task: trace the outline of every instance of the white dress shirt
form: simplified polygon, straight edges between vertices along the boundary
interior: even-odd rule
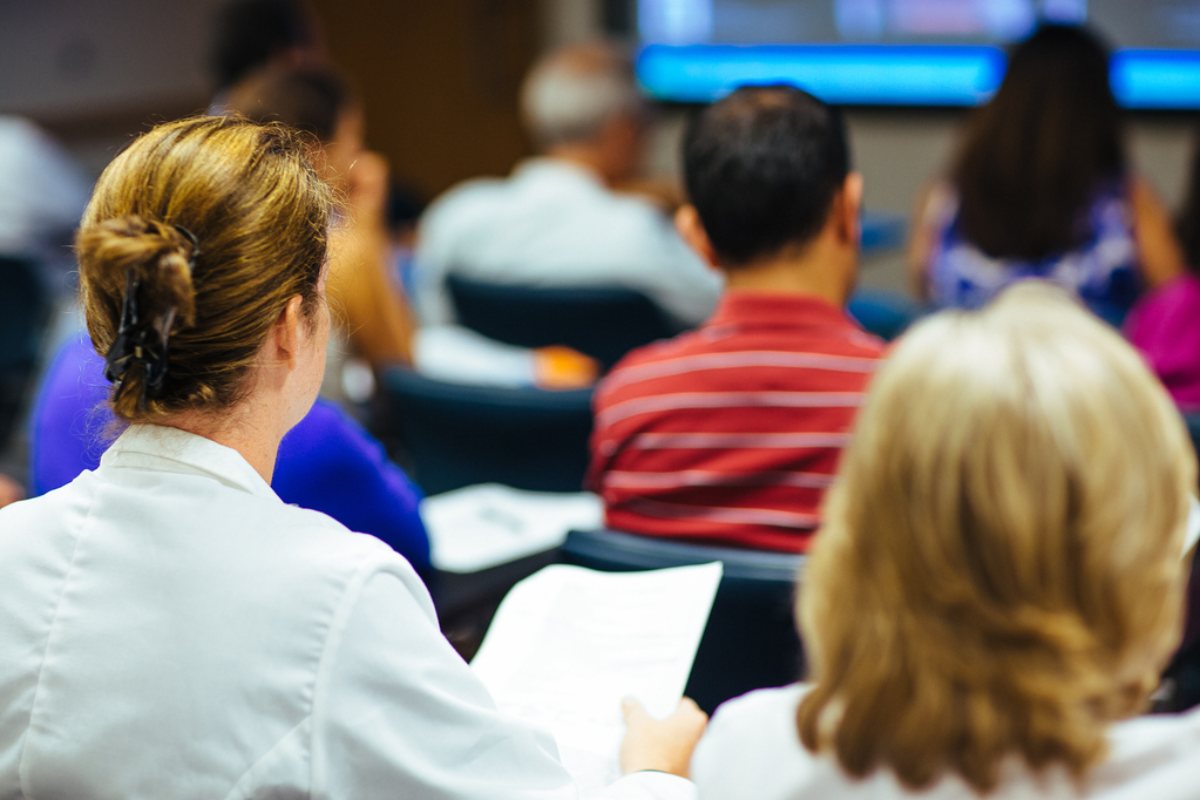
[[[72,233],[77,226],[89,195],[90,185],[80,170],[60,146],[31,122],[19,117],[0,116],[0,253],[11,256],[25,256],[40,260],[59,268],[74,267],[75,262],[69,248]]]
[[[926,791],[908,792],[890,771],[880,770],[858,782],[846,776],[832,755],[813,756],[798,740],[795,712],[805,687],[793,686],[753,692],[719,707],[692,761],[692,772],[701,800],[809,800],[884,800],[894,798],[919,798],[923,800],[959,800],[978,797],[958,776],[945,776]],[[1004,764],[1000,786],[987,800],[1031,800],[1044,798],[1122,800],[1197,800],[1200,796],[1200,709],[1183,715],[1142,717],[1113,725],[1109,732],[1110,750],[1108,758],[1091,772],[1080,792],[1062,768],[1036,777],[1014,760]]]
[[[454,322],[453,307],[445,287],[445,277],[450,271],[468,278],[534,286],[620,286],[644,293],[677,321],[690,326],[704,321],[712,314],[723,284],[718,274],[704,265],[679,238],[667,216],[643,199],[612,192],[590,171],[559,159],[540,158],[521,163],[508,180],[476,180],[452,190],[436,202],[422,219],[415,260],[417,309],[424,325],[442,325]]]
[[[578,791],[557,760],[555,744],[545,733],[499,713],[485,690],[438,631],[430,598],[410,566],[380,541],[350,531],[320,513],[285,505],[237,451],[171,428],[135,425],[118,439],[97,468],[58,491],[0,509],[0,798],[172,798],[539,798],[577,798]],[[670,776],[640,772],[616,782],[602,797],[690,798],[691,784]]]

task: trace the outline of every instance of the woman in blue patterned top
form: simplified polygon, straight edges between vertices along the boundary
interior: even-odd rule
[[[1092,32],[1078,27],[1044,25],[1012,51],[1006,76],[996,95],[973,116],[948,180],[932,187],[923,198],[910,248],[910,266],[918,295],[938,307],[978,307],[1012,282],[1031,277],[1050,280],[1073,292],[1092,310],[1114,324],[1122,320],[1143,289],[1160,285],[1181,272],[1182,259],[1165,210],[1148,185],[1130,170],[1122,137],[1121,113],[1110,87],[1107,49]]]

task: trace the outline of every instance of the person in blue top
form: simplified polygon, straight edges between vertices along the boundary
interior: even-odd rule
[[[1162,285],[1182,272],[1182,258],[1163,204],[1131,165],[1124,142],[1122,114],[1110,86],[1108,49],[1097,35],[1086,28],[1045,24],[1012,50],[1003,82],[992,99],[973,114],[948,175],[923,193],[908,254],[915,294],[936,307],[980,307],[1011,283],[1030,278],[1049,280],[1067,289],[1099,316],[1118,325],[1144,289]]]
[[[422,494],[399,467],[389,460],[381,445],[336,405],[320,397],[306,417],[283,438],[271,486],[284,502],[325,513],[352,530],[370,533],[390,545],[420,572],[427,574],[430,568],[430,544],[418,510]],[[40,387],[32,419],[31,489],[36,496],[67,484],[83,471],[96,468],[102,455],[117,434],[118,425],[106,401],[111,386],[104,376],[104,362],[83,333],[68,340],[53,358]]]

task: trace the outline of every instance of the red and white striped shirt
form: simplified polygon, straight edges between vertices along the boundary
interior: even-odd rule
[[[712,319],[698,330],[636,350],[620,362],[598,387],[594,405],[596,418],[588,483],[605,501],[607,526],[624,531],[803,553],[819,521],[818,510],[823,493],[830,484],[866,386],[883,352],[883,343],[860,329],[842,310],[812,297],[729,291]]]

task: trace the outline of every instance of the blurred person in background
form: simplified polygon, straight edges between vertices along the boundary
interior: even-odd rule
[[[324,177],[344,200],[331,228],[329,295],[341,330],[353,352],[377,369],[411,360],[413,325],[401,285],[392,277],[390,237],[385,216],[389,189],[387,160],[365,148],[363,110],[346,81],[334,68],[322,64],[297,67],[272,67],[245,78],[228,94],[227,111],[258,121],[279,121],[313,136],[317,144],[312,157]]]
[[[27,259],[50,268],[46,281],[56,288],[69,282],[62,278],[74,264],[69,247],[71,238],[86,204],[90,183],[76,163],[55,141],[32,122],[18,117],[0,116],[0,256]]]
[[[69,245],[87,200],[90,183],[76,163],[58,143],[28,119],[0,115],[0,275],[7,283],[0,305],[0,401],[0,449],[21,438],[15,434],[26,413],[26,405],[47,347],[60,335],[55,329],[58,309],[73,304],[74,264]],[[18,482],[0,473],[0,507],[19,498],[25,493]]]
[[[223,111],[227,93],[243,79],[264,69],[293,67],[326,62],[328,57],[316,13],[306,0],[232,0],[219,9],[213,21],[208,62],[215,97],[210,111],[217,114]]]
[[[1195,138],[1185,199],[1177,217],[1176,227],[1187,268],[1183,274],[1153,291],[1136,306],[1127,321],[1125,330],[1132,343],[1142,352],[1181,410],[1193,419],[1188,423],[1200,433],[1200,133]]]
[[[914,224],[908,259],[915,293],[937,307],[979,307],[1009,283],[1029,277],[1046,279],[1063,286],[1104,319],[1119,325],[1144,288],[1158,287],[1179,274],[1183,262],[1166,212],[1150,187],[1129,164],[1123,139],[1121,112],[1110,88],[1108,50],[1095,34],[1084,28],[1046,24],[1012,50],[1004,80],[993,98],[971,117],[950,175],[923,195]]]
[[[1012,289],[981,312],[947,312],[915,326],[891,353],[872,383],[826,507],[824,523],[802,581],[796,610],[812,669],[811,683],[754,692],[720,707],[691,765],[702,800],[741,800],[752,785],[756,800],[836,800],[840,798],[1104,798],[1108,800],[1195,800],[1199,795],[1200,711],[1144,717],[1164,665],[1179,643],[1189,509],[1196,482],[1196,463],[1178,415],[1144,364],[1118,334],[1050,287],[1029,285]]]
[[[647,107],[639,93],[629,60],[611,46],[594,43],[565,47],[546,56],[533,67],[521,90],[521,113],[541,155],[518,165],[507,179],[477,179],[451,190],[432,204],[421,223],[416,255],[417,309],[422,326],[450,325],[456,317],[444,281],[450,273],[481,281],[537,287],[621,287],[644,293],[680,325],[692,327],[710,316],[720,291],[720,279],[683,244],[660,208],[644,198],[615,192],[612,187],[633,177],[641,163]]]

